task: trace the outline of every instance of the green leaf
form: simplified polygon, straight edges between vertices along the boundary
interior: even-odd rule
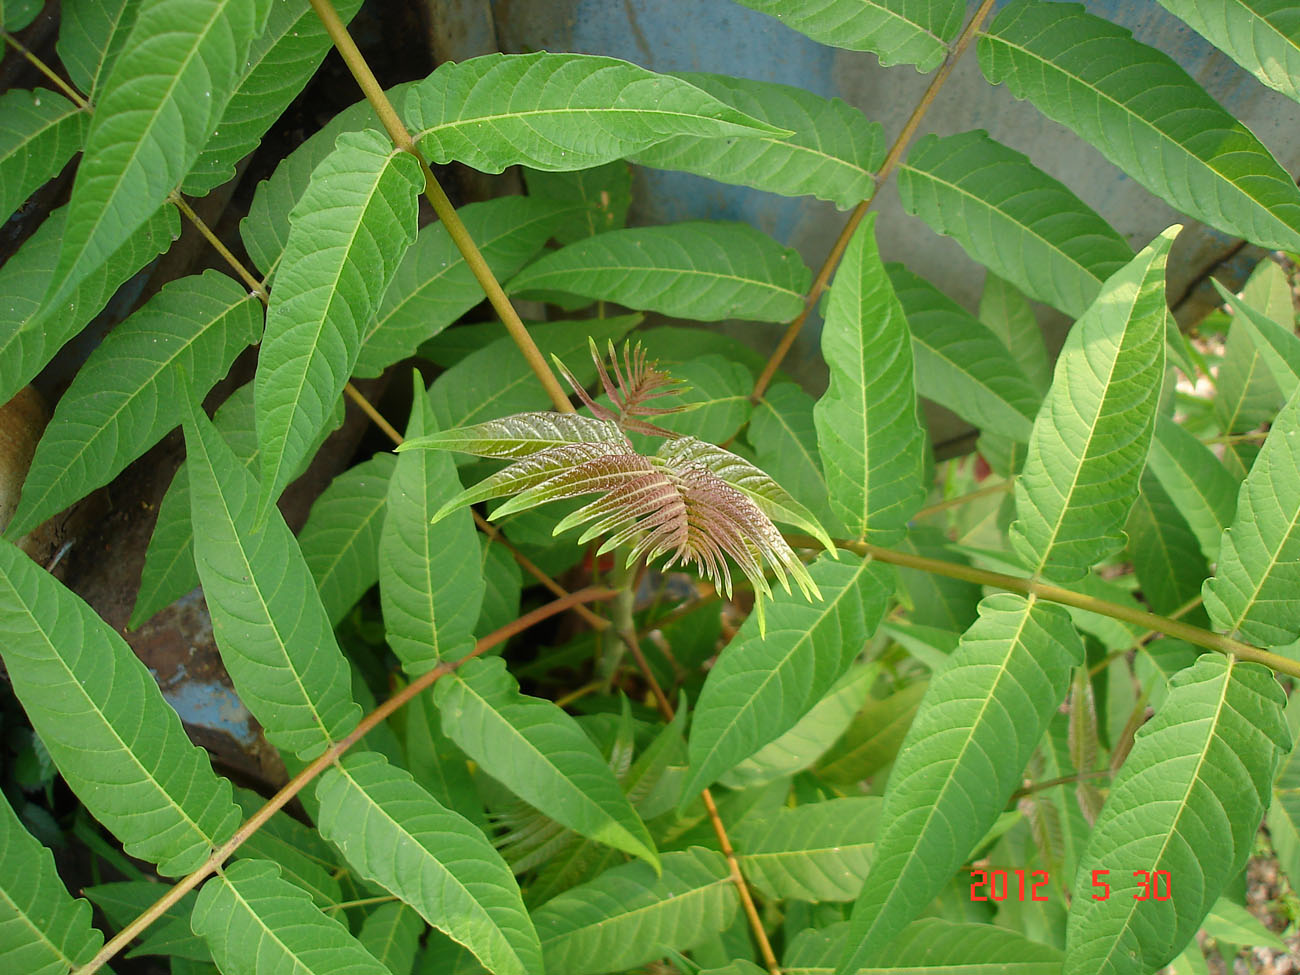
[[[519,615],[522,581],[521,568],[503,544],[496,544],[484,534],[479,538],[481,551],[481,572],[484,582],[484,594],[478,620],[473,630],[477,634],[488,635],[514,621]]]
[[[127,854],[156,863],[161,874],[179,876],[197,868],[239,826],[239,811],[231,799],[230,783],[214,774],[204,751],[190,743],[174,710],[166,703],[152,676],[123,639],[82,601],[10,543],[0,541],[0,650],[14,691],[61,774],[92,815],[119,837]]]
[[[620,428],[614,420],[599,419],[582,414],[535,411],[514,414],[472,425],[408,437],[396,449],[399,454],[412,449],[445,450],[468,453],[487,458],[513,459],[531,456],[553,447],[598,443],[624,447],[625,439]]]
[[[1033,310],[1025,296],[1007,281],[990,272],[986,274],[978,314],[979,320],[995,332],[1020,364],[1023,371],[1037,390],[1045,394],[1051,383],[1052,373],[1041,331]]]
[[[408,674],[420,674],[442,661],[452,662],[473,649],[475,629],[485,592],[480,553],[471,513],[463,509],[433,524],[434,515],[443,501],[461,491],[452,459],[436,451],[419,450],[400,453],[388,493],[388,508],[380,544],[380,591],[387,641]],[[431,406],[417,371],[412,411],[407,430],[408,442],[419,439],[434,427]]]
[[[141,5],[136,21],[99,93],[68,206],[69,215],[56,270],[42,303],[45,309],[64,303],[86,277],[96,272],[164,202],[182,180],[215,127],[232,92],[252,38],[260,33],[271,5],[270,0],[152,0]]]
[[[90,905],[86,900],[72,899],[57,872],[52,853],[27,832],[6,799],[0,797],[0,951],[12,971],[40,975],[60,975],[90,960],[103,942],[103,936],[91,927]]]
[[[552,404],[514,342],[507,334],[467,356],[436,379],[428,390],[438,430],[448,430],[520,412],[549,409]],[[549,323],[529,326],[529,331],[544,356],[561,358],[581,382],[589,383],[596,378],[595,365],[587,354],[589,338],[601,346],[607,341],[620,339],[641,320],[641,316],[632,315],[599,320]]]
[[[307,893],[280,877],[278,866],[267,861],[240,860],[206,882],[199,894],[192,918],[193,930],[206,940],[223,975],[263,975],[267,972],[292,972],[307,975],[392,975],[349,934],[345,926],[313,905]]]
[[[681,380],[686,386],[679,394],[663,398],[658,405],[667,408],[679,405],[690,406],[685,412],[658,417],[658,425],[679,435],[693,437],[710,445],[729,441],[750,418],[752,407],[749,397],[753,387],[753,377],[744,365],[717,355],[705,355],[674,367],[671,373],[674,379]]]
[[[1266,819],[1271,841],[1280,867],[1294,887],[1295,883],[1300,882],[1300,747],[1293,747],[1272,785],[1271,802]]]
[[[311,181],[312,174],[318,165],[335,150],[337,139],[342,133],[381,129],[382,125],[368,101],[363,98],[332,117],[323,127],[281,160],[270,177],[258,183],[247,215],[240,223],[240,235],[249,255],[260,270],[269,277],[280,262],[290,232],[290,217]],[[386,89],[385,93],[400,115],[413,82]]]
[[[1285,309],[1276,309],[1284,312],[1286,324],[1238,298],[1221,285],[1217,280],[1211,279],[1221,296],[1234,311],[1234,325],[1244,330],[1284,397],[1289,398],[1300,384],[1300,340],[1294,330],[1294,315],[1289,302]],[[1289,298],[1290,286],[1281,270],[1271,262],[1264,262],[1283,283]]]
[[[5,309],[0,321],[0,402],[7,402],[51,360],[62,345],[79,332],[99,312],[118,287],[169,246],[179,234],[178,214],[169,204],[160,209],[94,272],[83,279],[66,301],[53,309],[40,309],[40,299],[53,279],[69,208],[57,209],[0,269],[0,308]]]
[[[1295,473],[1300,469],[1300,391],[1296,392],[1276,419],[1260,453],[1240,489],[1235,518],[1222,537],[1216,575],[1203,586],[1204,603],[1216,628],[1261,646],[1285,646],[1300,637],[1300,620],[1295,611],[1295,600],[1300,581],[1300,480]]]
[[[457,63],[446,62],[412,90],[404,115],[421,150],[434,163],[460,162],[484,172],[498,173],[516,163],[547,171],[586,169],[626,156],[671,137],[718,138],[786,133],[743,113],[686,82],[612,58],[589,55],[538,53],[526,54],[492,54]]]
[[[730,184],[738,184],[787,196],[812,195],[846,209],[874,195],[873,174],[883,162],[885,151],[883,127],[838,98],[828,99],[801,88],[716,74],[682,73],[679,77],[737,109],[773,126],[793,131],[792,136],[756,135],[727,139],[703,139],[680,135],[638,152],[631,161],[643,166],[688,172]]]
[[[1007,6],[978,40],[980,68],[992,84],[1006,83],[1013,96],[1028,99],[1046,116],[1069,127],[1130,176],[1177,209],[1220,230],[1270,248],[1300,250],[1300,189],[1251,132],[1218,104],[1170,57],[1133,39],[1129,31],[1084,11],[1083,5],[1026,1]]]
[[[641,858],[658,868],[660,861],[648,832],[622,792],[613,773],[590,739],[572,719],[550,701],[521,694],[501,658],[479,659],[468,663],[438,681],[433,695],[442,717],[443,730],[484,771],[541,812],[581,834]]]
[[[193,536],[188,466],[183,463],[174,476],[160,505],[153,533],[150,538],[135,606],[128,627],[136,628],[160,610],[198,587],[200,582],[193,555]],[[213,419],[214,424],[245,470],[252,474],[259,458],[253,406],[253,385],[248,383],[236,390],[218,409]],[[341,398],[336,404],[333,417],[319,433],[320,441],[342,423],[345,414]]]
[[[921,73],[927,73],[939,66],[947,53],[947,43],[957,36],[966,6],[958,0],[821,0],[792,6],[779,0],[739,0],[746,6],[775,17],[787,26],[821,43],[851,50],[869,51],[877,55],[882,65],[913,64]]]
[[[1128,555],[1132,562],[1145,600],[1155,613],[1169,615],[1199,595],[1202,581],[1209,575],[1208,565],[1200,550],[1196,537],[1176,505],[1151,473],[1143,472],[1137,499],[1129,514],[1125,527],[1128,538]]]
[[[387,517],[386,505],[390,482],[397,461],[392,454],[380,453],[338,475],[314,501],[306,522],[298,535],[298,543],[315,583],[331,626],[336,626],[361,597],[379,578],[381,529]]]
[[[373,319],[366,325],[354,373],[359,376],[377,376],[389,365],[413,354],[421,343],[437,334],[483,300],[484,293],[442,222],[421,227],[415,244],[405,253]],[[457,212],[497,280],[504,280],[516,273],[575,212],[574,207],[546,200],[515,196],[468,205]]]
[[[4,0],[0,5],[0,28],[10,32],[16,32],[28,26],[42,10],[43,4],[38,0]]]
[[[876,958],[943,888],[1001,814],[1068,687],[1072,668],[1084,662],[1085,650],[1063,609],[1006,592],[986,597],[980,604],[980,617],[963,636],[946,669],[935,675],[899,752],[887,786],[872,866],[853,912],[848,950],[836,970],[850,973]]]
[[[753,412],[747,434],[748,440],[754,448],[757,466],[765,470],[833,534],[843,534],[831,512],[826,481],[818,451],[814,415],[814,400],[795,383],[781,382],[770,386]]]
[[[886,264],[890,283],[905,312],[915,363],[916,392],[950,409],[979,428],[1023,442],[1028,440],[1041,398],[1008,349],[994,333],[928,281],[899,264]]]
[[[1253,75],[1263,84],[1300,101],[1300,19],[1290,4],[1276,0],[1159,0],[1160,4],[1176,15]]]
[[[265,133],[301,92],[333,46],[323,24],[306,0],[282,0],[273,4],[264,30],[253,40],[243,64],[240,77],[216,127],[187,174],[181,188],[186,195],[199,196],[234,177],[236,164],[258,147]],[[349,23],[361,5],[361,0],[342,0],[332,5],[344,24]]]
[[[846,731],[878,675],[878,668],[874,663],[860,665],[846,673],[816,705],[788,731],[727,771],[719,781],[730,788],[746,788],[765,784],[806,769],[821,757]]]
[[[243,702],[264,727],[268,741],[307,760],[350,733],[359,720],[359,707],[352,701],[349,674],[313,580],[293,536],[276,509],[259,532],[253,529],[258,486],[201,410],[185,396],[188,412],[184,419],[189,472],[195,557],[221,657]]]
[[[1036,167],[1025,155],[991,139],[983,129],[946,137],[927,135],[916,143],[898,173],[898,187],[904,210],[919,216],[938,233],[955,238],[972,258],[1034,298],[1078,318],[1098,295],[1103,282],[1132,258],[1132,249],[1118,232],[1062,184]]]
[[[1202,553],[1208,561],[1217,561],[1222,534],[1232,521],[1236,509],[1238,486],[1231,475],[1209,448],[1183,427],[1168,418],[1158,417],[1148,465],[1164,490],[1174,502],[1197,538]]]
[[[329,414],[355,364],[364,331],[408,246],[415,239],[419,192],[424,184],[419,165],[411,154],[395,151],[385,137],[373,131],[341,134],[335,150],[313,171],[311,182],[292,213],[289,236],[268,309],[265,336],[261,344],[255,386],[262,491],[259,501],[259,522],[284,487]]]
[[[644,863],[628,863],[605,871],[593,880],[556,896],[533,913],[548,971],[579,975],[596,975],[636,968],[663,955],[665,949],[687,950],[708,936],[729,926],[739,901],[724,858],[716,852],[695,846],[689,850],[664,854],[659,876]]]
[[[1015,482],[1017,521],[1009,528],[1012,547],[1034,572],[1066,583],[1083,576],[1091,565],[1123,545],[1122,526],[1136,496],[1139,478],[1149,450],[1164,371],[1166,315],[1165,264],[1178,226],[1169,229],[1107,281],[1096,301],[1071,329],[1056,365],[1053,384],[1034,424],[1024,469]]]
[[[211,955],[205,943],[190,930],[190,916],[197,896],[192,891],[164,910],[142,936],[141,941],[126,954],[127,958],[151,954],[171,955],[173,962],[178,958],[211,962]],[[106,883],[83,889],[84,893],[108,920],[111,927],[121,929],[141,915],[157,902],[162,891],[158,883],[143,880]]]
[[[859,893],[871,861],[881,804],[880,797],[860,796],[834,799],[747,817],[731,831],[744,876],[768,898],[789,898],[813,902],[854,900]]]
[[[316,831],[283,812],[276,812],[239,846],[238,857],[271,860],[281,867],[282,876],[310,894],[317,905],[323,909],[343,902],[339,881],[335,875],[339,869],[337,852],[322,839]],[[238,788],[235,797],[247,819],[258,812],[266,802],[261,796]],[[152,903],[157,897],[151,897],[148,903]]]
[[[57,48],[59,58],[73,82],[93,102],[97,102],[100,87],[112,68],[135,21],[141,0],[63,0],[60,5],[60,21]]]
[[[986,923],[958,923],[934,917],[915,921],[907,927],[893,944],[889,959],[880,966],[866,966],[856,969],[856,975],[1008,975],[1060,975],[1062,956],[1059,950],[1027,939],[1021,934]],[[786,954],[782,970],[787,975],[822,975],[833,971],[836,959],[844,952],[850,932],[848,922],[841,922],[820,930],[808,928],[795,937]]]
[[[899,580],[910,604],[908,618],[912,623],[946,630],[953,635],[952,646],[956,645],[956,637],[975,621],[977,614],[976,608],[982,596],[981,587],[968,581],[950,578],[921,570],[898,567]],[[940,529],[923,525],[911,527],[907,536],[898,546],[901,551],[961,564],[969,564],[965,557],[948,547],[948,536]]]
[[[41,439],[24,484],[21,502],[7,530],[11,537],[19,537],[81,497],[107,483],[176,426],[175,403],[183,396],[202,396],[225,375],[239,352],[258,339],[263,316],[260,302],[232,278],[210,269],[202,274],[168,282],[157,295],[119,325],[94,349],[61,398]]]
[[[890,570],[872,560],[845,553],[836,561],[822,554],[809,570],[823,597],[820,603],[809,603],[800,596],[777,592],[767,611],[766,635],[761,635],[757,614],[750,616],[710,670],[693,716],[690,740],[690,772],[682,793],[684,804],[728,770],[795,726],[844,674],[878,624],[893,586]]]
[[[1251,849],[1267,796],[1281,758],[1290,747],[1290,736],[1282,710],[1286,698],[1273,676],[1260,666],[1208,653],[1171,679],[1168,697],[1153,719],[1139,730],[1131,752],[1115,780],[1079,866],[1075,888],[1086,890],[1095,870],[1109,871],[1110,895],[1104,901],[1076,895],[1068,916],[1065,974],[1150,972],[1173,959],[1193,936],[1228,881],[1242,868]],[[1135,899],[1141,892],[1141,871],[1152,875],[1166,870],[1173,899]]]
[[[820,779],[845,787],[857,785],[894,761],[928,686],[927,682],[921,681],[888,693],[884,698],[870,697],[842,738],[825,756],[816,772]]]
[[[1285,942],[1270,930],[1247,908],[1221,896],[1204,920],[1202,927],[1209,936],[1218,940],[1244,946],[1262,946],[1284,952],[1289,950]]]
[[[0,97],[0,217],[7,221],[17,208],[39,187],[58,174],[73,155],[81,149],[90,116],[64,97],[46,89],[12,89]]]
[[[875,214],[869,214],[849,243],[832,285],[821,342],[822,353],[830,371],[830,386],[814,408],[814,418],[833,511],[853,536],[870,536],[884,544],[900,531],[924,500],[925,434],[920,420],[913,381],[912,345],[905,316],[878,255],[874,234]]]
[[[526,168],[522,171],[530,199],[542,198],[580,207],[578,213],[569,213],[554,234],[556,240],[564,244],[607,231],[624,228],[631,201],[631,169],[624,160],[616,160],[600,166],[567,172],[548,172]],[[468,207],[459,211],[463,217]]]
[[[376,882],[416,909],[425,920],[471,950],[493,973],[521,975],[541,969],[538,941],[510,869],[485,835],[464,817],[442,806],[401,769],[388,765],[380,755],[365,752],[349,756],[322,775],[316,790],[322,807],[318,818],[322,834],[337,844],[360,874]]]
[[[1214,399],[1214,412],[1224,434],[1251,432],[1271,420],[1287,399],[1272,374],[1277,364],[1274,350],[1260,347],[1255,330],[1248,325],[1229,330],[1216,378],[1217,394]],[[1292,330],[1295,316],[1288,277],[1271,261],[1260,261],[1242,289],[1242,303]],[[1245,457],[1253,458],[1256,447],[1252,444],[1228,444],[1224,460],[1231,466],[1239,451],[1246,450]],[[1251,463],[1247,458],[1240,467],[1243,478]],[[1241,320],[1245,316],[1237,315],[1233,320]]]
[[[392,975],[411,975],[419,949],[419,941],[427,926],[412,908],[400,902],[383,904],[367,915],[358,938],[363,947],[386,967]]]
[[[507,291],[516,294],[538,291],[561,291],[681,318],[708,321],[732,318],[777,322],[788,320],[800,312],[811,275],[798,253],[746,224],[727,222],[687,222],[661,226],[616,230],[578,241],[535,261],[507,283]]]

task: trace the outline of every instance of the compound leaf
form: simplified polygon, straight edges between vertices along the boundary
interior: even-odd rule
[[[1300,620],[1295,611],[1296,592],[1300,582],[1300,469],[1300,389],[1278,415],[1261,450],[1240,489],[1235,517],[1222,536],[1216,574],[1203,587],[1204,602],[1215,627],[1261,646],[1285,646],[1300,637]]]
[[[453,460],[436,450],[402,451],[388,489],[388,512],[384,519],[379,551],[380,594],[387,641],[409,674],[419,674],[441,661],[453,661],[473,649],[475,630],[485,589],[480,552],[470,511],[461,510],[433,524],[434,515],[445,500],[461,492]],[[422,439],[433,427],[432,409],[421,379],[416,372],[413,406],[407,431],[408,443]]]
[[[309,760],[351,731],[359,721],[359,708],[352,700],[349,672],[310,573],[296,541],[276,509],[259,531],[253,529],[258,485],[198,406],[183,396],[188,411],[184,421],[189,473],[195,557],[221,657],[243,702],[264,727],[269,742]]]
[[[1163,706],[1139,732],[1090,836],[1076,875],[1076,889],[1087,890],[1095,871],[1109,872],[1110,895],[1100,901],[1087,896],[1074,897],[1067,922],[1065,975],[1135,975],[1157,969],[1172,960],[1191,939],[1227,884],[1249,856],[1276,770],[1291,743],[1283,711],[1285,696],[1273,676],[1260,666],[1206,653],[1191,667],[1172,676]],[[1161,871],[1166,872],[1172,899],[1139,898],[1145,874],[1152,885]]]
[[[756,135],[726,139],[703,139],[687,136],[673,137],[635,154],[630,161],[644,166],[688,172],[726,183],[743,185],[787,196],[809,195],[833,202],[844,210],[873,195],[873,174],[883,162],[885,151],[883,127],[838,98],[828,99],[802,88],[713,74],[684,73],[677,76],[764,123],[793,131],[792,136]]]
[[[1057,363],[1052,386],[1034,424],[1024,468],[1015,484],[1017,520],[1009,529],[1013,550],[1037,573],[1047,574],[1059,581],[1072,581],[1084,575],[1090,566],[1123,545],[1122,527],[1136,496],[1139,478],[1150,446],[1164,371],[1166,322],[1165,265],[1178,226],[1169,229],[1107,281],[1095,302],[1071,329]]]
[[[830,386],[814,408],[814,419],[833,512],[854,536],[871,535],[884,541],[897,534],[924,500],[925,433],[919,417],[914,385],[912,346],[905,315],[878,255],[874,234],[875,214],[868,215],[849,243],[832,285],[821,342],[822,353],[830,371]]]
[[[940,65],[947,53],[947,45],[958,33],[966,6],[959,0],[820,0],[793,5],[777,0],[739,0],[746,6],[775,17],[787,26],[821,43],[851,50],[869,51],[877,55],[882,65],[914,64],[919,72],[927,73]]]
[[[57,873],[52,853],[28,833],[6,799],[0,797],[0,951],[14,971],[40,975],[61,975],[90,960],[103,942],[103,936],[91,927],[90,903],[72,898]]]
[[[688,850],[663,854],[660,875],[643,863],[629,863],[609,869],[591,881],[561,893],[533,913],[547,970],[575,975],[589,975],[633,969],[663,955],[665,948],[687,951],[709,935],[727,928],[735,914],[738,898],[724,858],[719,853],[694,846]]]
[[[1003,592],[983,599],[978,620],[967,630],[945,668],[934,676],[900,749],[886,789],[872,866],[853,912],[848,949],[836,969],[852,973],[875,958],[943,888],[1001,814],[1068,687],[1072,669],[1084,662],[1084,648],[1066,613],[1059,607]]]
[[[457,63],[447,62],[412,89],[404,115],[420,148],[433,163],[461,162],[483,172],[498,173],[516,163],[548,171],[584,169],[622,158],[673,136],[687,135],[702,139],[788,133],[751,117],[685,81],[612,58],[589,55],[540,53],[492,54]]]
[[[618,230],[586,238],[542,257],[508,282],[507,290],[516,294],[534,291],[561,291],[682,318],[708,321],[732,318],[777,322],[788,320],[800,312],[811,275],[798,253],[746,224],[729,222],[686,222],[661,226]]]
[[[521,694],[501,658],[473,660],[438,681],[433,695],[442,717],[443,730],[484,771],[541,812],[581,834],[646,860],[658,870],[660,860],[648,831],[624,795],[613,772],[580,725],[550,701]]]
[[[176,425],[175,403],[184,395],[201,397],[226,374],[238,353],[259,338],[263,312],[259,301],[233,279],[212,269],[201,274],[172,281],[136,312],[117,326],[89,356],[58,404],[35,452],[9,532],[18,537],[76,500],[108,482]]]
[[[1082,5],[1028,0],[1005,7],[978,41],[979,65],[992,84],[1006,83],[1014,97],[1029,99],[1042,114],[1067,126],[1135,180],[1179,210],[1222,231],[1270,248],[1300,250],[1300,189],[1251,132],[1224,109],[1166,54],[1134,40],[1128,30],[1086,12]]]
[[[1020,366],[999,337],[928,281],[899,264],[885,265],[892,287],[905,312],[915,363],[916,392],[942,405],[981,429],[1023,442],[1028,440],[1041,398]]]
[[[351,864],[365,877],[376,882],[416,909],[425,920],[474,952],[484,966],[498,975],[521,975],[540,970],[541,956],[538,940],[509,867],[482,831],[461,815],[442,806],[404,770],[389,765],[383,757],[371,751],[349,756],[322,775],[316,790],[321,804],[318,820],[322,834],[338,845]]]
[[[58,769],[90,813],[118,836],[128,854],[157,863],[160,874],[176,877],[194,869],[237,828],[241,816],[231,797],[231,784],[213,773],[205,751],[191,744],[175,711],[167,704],[151,674],[123,639],[81,600],[9,542],[0,542],[0,650],[14,691]]]
[[[277,864],[262,860],[239,860],[209,880],[200,891],[192,915],[193,930],[205,939],[221,971],[227,975],[262,975],[267,972],[290,972],[312,975],[391,975],[387,968],[366,951],[337,919],[323,913],[303,890],[281,877]]]
[[[381,453],[339,474],[313,503],[306,522],[298,535],[298,543],[317,588],[331,625],[336,626],[367,590],[378,581],[381,528],[386,520],[387,498],[396,460],[391,454]]]
[[[877,562],[844,553],[837,562],[825,554],[810,566],[810,574],[822,594],[822,602],[810,603],[799,596],[778,592],[767,610],[766,636],[761,633],[757,614],[751,615],[708,673],[693,719],[689,746],[690,770],[683,794],[684,805],[731,768],[792,728],[840,680],[878,625],[893,587],[892,573]]]
[[[946,137],[927,135],[916,143],[898,173],[899,192],[905,210],[921,217],[935,232],[955,238],[972,258],[1033,297],[1077,318],[1088,308],[1106,279],[1132,258],[1132,250],[1121,235],[1066,187],[1036,167],[1026,156],[991,139],[985,131],[977,130]]]
[[[0,97],[0,170],[0,218],[6,221],[35,190],[59,173],[71,157],[81,149],[90,116],[64,97],[46,89],[12,89]]]

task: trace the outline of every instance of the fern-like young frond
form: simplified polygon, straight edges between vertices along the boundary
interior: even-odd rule
[[[495,519],[551,501],[593,494],[600,495],[557,523],[555,534],[584,525],[581,544],[604,534],[600,554],[624,545],[627,564],[668,556],[665,566],[692,565],[728,597],[734,591],[729,559],[753,585],[761,624],[763,600],[773,595],[765,574],[769,568],[788,593],[790,576],[809,600],[822,598],[810,574],[773,523],[774,518],[808,530],[833,551],[831,541],[816,519],[763,471],[726,449],[656,427],[638,417],[674,412],[672,407],[647,407],[646,402],[674,391],[678,383],[647,360],[643,349],[624,347],[621,366],[611,342],[608,369],[591,344],[603,388],[618,412],[594,401],[567,369],[560,369],[594,416],[540,412],[517,414],[408,441],[397,449],[449,449],[514,462],[450,500],[435,514],[435,520],[467,504],[513,495],[492,514]],[[638,455],[625,434],[634,430],[670,438],[652,456]]]

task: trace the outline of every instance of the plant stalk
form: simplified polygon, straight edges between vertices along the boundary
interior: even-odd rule
[[[426,180],[425,195],[508,331],[550,398],[557,412],[573,412],[572,404],[488,265],[429,166],[329,0],[310,0],[311,5],[396,147],[411,154],[418,160]]]
[[[755,405],[760,401],[811,312],[824,292],[854,233],[870,207],[881,185],[892,173],[933,102],[997,0],[984,0],[961,33],[907,120],[879,169],[873,174],[871,194],[855,207],[818,272],[806,297],[803,308],[787,328],[756,382],[750,398]]]

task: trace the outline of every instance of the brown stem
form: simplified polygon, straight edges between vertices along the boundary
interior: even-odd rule
[[[1007,808],[1013,808],[1016,801],[1029,795],[1055,787],[1098,778],[1110,778],[1113,772],[1107,769],[1077,773],[1035,783],[1021,788],[1012,793]]]
[[[413,155],[419,162],[426,180],[425,194],[509,333],[551,399],[555,409],[561,412],[574,412],[571,403],[477,247],[411,136],[363,57],[329,0],[310,0],[311,5],[396,147]]]
[[[880,187],[894,170],[928,110],[997,0],[984,0],[958,37],[944,61],[911,113],[879,169],[873,174],[871,194],[855,207],[818,272],[806,297],[803,309],[789,325],[757,380],[750,398],[756,405],[762,397],[809,315],[818,302],[856,229],[866,214]]]
[[[349,748],[403,705],[430,687],[439,679],[475,657],[539,622],[581,603],[612,598],[616,593],[608,589],[586,588],[538,608],[478,640],[473,651],[453,664],[441,663],[416,679],[365,717],[353,731],[296,775],[241,826],[229,840],[215,851],[202,866],[175,884],[161,898],[108,941],[89,962],[75,970],[75,975],[91,975],[204,879],[216,870],[250,837],[309,783],[343,755]]]
[[[168,198],[220,255],[265,306],[269,301],[269,295],[264,285],[229,249],[187,203],[178,191],[173,191]]]
[[[779,965],[764,928],[755,903],[710,791],[707,787],[700,793],[722,852],[727,859],[731,879],[737,890],[756,943],[765,964],[771,975],[780,975]],[[659,711],[666,721],[672,722],[675,710],[654,676],[633,629],[620,629],[618,634],[632,655],[650,687]]]
[[[837,547],[876,558],[880,561],[1028,595],[1034,595],[1045,600],[1086,610],[1134,624],[1212,650],[1261,664],[1278,673],[1300,678],[1300,663],[1235,639],[1166,617],[1079,593],[1033,579],[1014,576],[961,564],[898,551],[859,541],[836,540]],[[798,547],[814,547],[816,543],[811,536],[792,534],[785,537]]]

